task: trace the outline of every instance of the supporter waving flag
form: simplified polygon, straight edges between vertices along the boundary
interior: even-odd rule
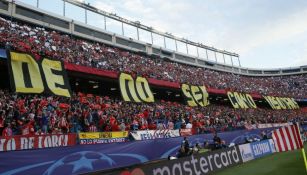
[[[295,124],[291,125],[279,128],[272,132],[272,136],[274,141],[277,152],[289,151],[292,150],[299,149],[303,148],[303,141],[302,141],[298,124]]]

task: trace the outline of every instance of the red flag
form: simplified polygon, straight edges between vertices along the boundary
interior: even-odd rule
[[[59,108],[66,109],[70,107],[70,105],[65,103],[60,103],[59,106]]]
[[[288,151],[292,150],[299,149],[303,148],[303,141],[302,141],[298,124],[293,124],[295,125],[291,125],[287,126],[277,129],[272,132],[273,141],[274,141],[277,152]]]
[[[301,109],[303,112],[307,113],[307,107],[305,107]]]

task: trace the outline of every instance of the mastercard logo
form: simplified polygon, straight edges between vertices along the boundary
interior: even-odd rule
[[[120,173],[122,174],[119,175],[145,175],[145,174],[142,169],[138,168],[135,168],[135,169],[131,171],[131,172],[127,170]]]

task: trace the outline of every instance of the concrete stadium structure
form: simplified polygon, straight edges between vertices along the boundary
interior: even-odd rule
[[[215,70],[238,74],[250,76],[276,76],[300,74],[307,73],[307,65],[305,66],[286,68],[258,69],[252,69],[250,68],[220,63],[209,60],[207,54],[207,60],[199,57],[200,56],[194,56],[165,48],[120,35],[92,26],[55,14],[46,11],[23,3],[18,1],[4,0],[0,0],[0,15],[27,22],[36,25],[69,34],[82,38],[107,44],[112,46],[146,54],[149,56],[153,55],[168,59],[172,61]],[[239,55],[235,53],[219,50],[212,47],[201,45],[202,48],[214,52],[216,60],[216,53],[222,54],[225,62],[225,55],[229,56],[232,62],[232,57],[239,59]],[[74,3],[74,1],[64,0],[63,3]],[[189,41],[186,41],[190,44],[196,44]],[[73,4],[76,5],[81,6],[81,4]]]

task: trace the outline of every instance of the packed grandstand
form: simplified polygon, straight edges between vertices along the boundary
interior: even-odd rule
[[[1,70],[0,95],[0,133],[3,138],[18,136],[32,136],[87,133],[92,132],[129,132],[153,130],[174,130],[191,131],[188,135],[208,134],[218,132],[251,130],[267,126],[289,123],[304,123],[307,117],[306,104],[300,101],[296,101],[300,108],[288,108],[287,103],[285,108],[280,104],[282,109],[274,110],[271,103],[262,97],[271,96],[295,99],[307,99],[307,74],[301,74],[270,76],[252,76],[226,72],[184,64],[160,57],[140,53],[89,40],[76,36],[40,26],[18,19],[2,15],[0,22],[0,47],[2,54],[0,61]],[[13,58],[13,52],[31,55],[38,62],[44,58],[50,58],[61,61],[65,66],[67,72],[71,91],[68,99],[55,93],[18,93],[16,88],[12,89],[12,84],[16,85],[10,73],[14,72],[10,67],[13,63],[8,64]],[[118,80],[119,73],[126,73],[134,78],[141,77],[148,79],[155,99],[149,103],[128,101],[124,99]],[[204,86],[209,94],[209,104],[192,106],[187,103],[180,88],[183,83],[196,86]],[[235,107],[227,92],[236,92],[244,94],[251,94],[257,107],[243,106]],[[131,137],[122,141],[126,142],[136,139]],[[10,150],[2,145],[1,151]],[[174,87],[162,85],[164,81]],[[103,76],[108,73],[114,77]]]
[[[205,108],[191,108],[179,102],[165,102],[162,96],[160,103],[147,104],[127,103],[116,98],[106,97],[99,94],[86,94],[75,92],[71,99],[63,99],[53,96],[30,95],[18,96],[14,93],[1,90],[1,131],[4,130],[5,124],[10,123],[13,128],[13,135],[19,135],[28,127],[32,128],[32,134],[39,132],[45,133],[66,132],[137,130],[162,128],[175,129],[184,128],[187,123],[193,124],[193,128],[201,133],[205,131],[211,131],[217,128],[224,130],[235,128],[243,128],[246,124],[277,123],[303,121],[306,114],[299,110],[274,110],[266,108],[248,109],[235,109],[226,105],[212,104]],[[1,44],[4,48],[33,54],[37,60],[45,56],[62,60],[66,62],[106,70],[129,73],[135,75],[162,80],[201,85],[205,85],[212,88],[249,93],[259,93],[265,95],[274,95],[304,98],[307,85],[306,74],[299,75],[268,77],[252,77],[220,72],[181,64],[141,55],[102,44],[79,39],[42,28],[15,22],[1,18]],[[191,80],[191,76],[198,77]]]

